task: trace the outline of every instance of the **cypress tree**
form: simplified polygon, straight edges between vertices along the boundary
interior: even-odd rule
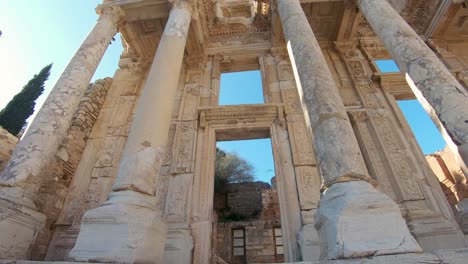
[[[33,114],[36,100],[44,91],[44,85],[50,74],[50,70],[53,64],[50,64],[45,67],[27,83],[19,93],[15,95],[11,101],[7,105],[0,113],[0,125],[10,133],[16,136],[26,124],[26,120]]]

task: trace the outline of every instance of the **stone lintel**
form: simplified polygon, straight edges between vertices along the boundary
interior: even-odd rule
[[[416,99],[414,94],[407,82],[405,78],[399,71],[395,73],[374,73],[372,77],[374,80],[378,81],[383,89],[394,96],[396,100]]]

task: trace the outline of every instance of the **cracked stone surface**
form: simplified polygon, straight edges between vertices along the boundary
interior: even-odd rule
[[[409,231],[397,205],[386,195],[375,190],[369,183],[361,181],[354,181],[335,184],[326,190],[321,200],[319,209],[314,216],[316,227],[320,235],[324,249],[321,254],[321,259],[337,259],[402,253],[423,252],[420,247]]]

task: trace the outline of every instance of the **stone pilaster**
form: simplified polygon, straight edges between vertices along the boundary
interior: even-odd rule
[[[147,263],[163,263],[163,255],[167,229],[162,217],[156,210],[156,204],[155,193],[162,155],[167,141],[173,106],[175,100],[184,51],[191,18],[191,11],[188,1],[174,1],[170,15],[160,42],[140,99],[138,103],[126,146],[120,162],[116,180],[108,201],[101,207],[87,211],[82,220],[81,230],[74,248],[70,253],[70,257],[79,261],[88,261],[119,262],[132,263],[136,262]]]
[[[36,206],[40,188],[45,179],[50,174],[43,171],[50,163],[59,146],[63,142],[79,104],[97,67],[109,44],[117,31],[117,24],[122,20],[122,12],[118,7],[112,7],[98,8],[100,16],[94,28],[89,34],[60,77],[30,127],[27,134],[19,143],[5,169],[0,176],[0,201],[2,209],[0,216],[0,258],[21,259],[28,258],[31,244],[42,227],[47,216],[41,213],[41,209]]]
[[[357,5],[372,28],[382,41],[398,65],[418,99],[441,131],[449,146],[455,153],[459,153],[460,164],[465,168],[468,161],[468,93],[418,35],[385,0],[356,0]]]
[[[323,184],[326,189],[315,217],[315,225],[318,230],[323,245],[321,259],[335,259],[421,251],[420,247],[410,233],[397,205],[387,196],[377,191],[368,183],[370,179],[356,139],[339,93],[321,50],[298,0],[277,0],[278,8],[291,61],[293,65],[302,102],[306,105],[314,137],[316,158],[323,178]],[[382,226],[388,227],[383,230]]]

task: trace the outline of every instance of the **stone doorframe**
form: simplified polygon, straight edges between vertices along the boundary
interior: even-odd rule
[[[280,207],[281,219],[286,261],[292,261],[301,258],[296,237],[300,231],[302,226],[296,182],[287,128],[285,122],[285,116],[282,104],[257,104],[255,105],[240,105],[207,107],[199,109],[199,123],[197,137],[196,165],[192,191],[191,212],[191,227],[194,243],[193,263],[210,263],[212,253],[211,246],[214,176],[214,171],[216,147],[216,141],[267,138],[271,138]]]

